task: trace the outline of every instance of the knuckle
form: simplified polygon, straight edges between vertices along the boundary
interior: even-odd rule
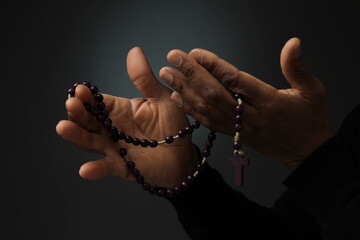
[[[203,103],[200,102],[195,105],[195,109],[199,114],[203,116],[207,116],[209,112],[207,105]]]
[[[183,84],[179,83],[177,83],[173,85],[174,88],[177,92],[182,93],[184,92],[184,88]]]
[[[220,96],[218,90],[212,87],[205,87],[204,90],[204,94],[207,100],[211,101],[209,102],[214,102],[220,100]]]
[[[138,76],[134,79],[133,80],[133,84],[138,87],[140,87],[147,81],[151,78],[151,74],[143,74]]]
[[[181,107],[184,112],[189,115],[192,116],[194,112],[192,107],[186,104],[183,104]]]
[[[206,68],[209,72],[214,74],[215,73],[216,75],[216,72],[215,72],[217,64],[216,61],[212,61],[208,63],[206,67]]]
[[[196,68],[194,64],[190,63],[187,63],[183,65],[182,70],[183,74],[187,77],[187,81],[191,81],[190,82],[195,78],[196,72]]]
[[[222,83],[225,87],[226,88],[231,91],[234,91],[235,89],[239,89],[239,83],[243,82],[241,80],[242,76],[237,72],[225,72],[221,74],[221,81]]]

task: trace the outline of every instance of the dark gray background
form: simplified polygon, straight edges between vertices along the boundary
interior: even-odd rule
[[[120,239],[141,239],[147,236],[151,239],[188,239],[177,220],[175,211],[167,201],[147,194],[136,185],[113,178],[91,181],[81,179],[78,175],[78,170],[82,163],[97,159],[97,155],[82,152],[60,138],[54,130],[58,121],[66,118],[64,105],[67,90],[74,82],[87,80],[98,86],[102,92],[129,98],[140,96],[128,79],[125,64],[127,52],[135,45],[143,48],[156,74],[161,67],[167,65],[166,53],[174,47],[187,51],[198,46],[214,52],[238,67],[279,88],[287,88],[288,84],[282,77],[279,62],[280,51],[284,43],[295,35],[302,39],[304,56],[310,70],[323,81],[329,90],[329,102],[336,132],[344,117],[359,101],[358,91],[359,83],[359,53],[357,15],[355,1],[296,1],[292,0],[270,1],[265,0],[221,1],[103,1],[89,0],[83,1],[11,1],[5,17],[5,73],[3,81],[3,101],[1,145],[2,151],[2,190],[1,235],[6,239]],[[269,207],[284,190],[281,182],[290,172],[277,162],[251,150],[246,149],[253,163],[246,169],[245,186],[238,189],[254,201]],[[226,160],[231,154],[231,137],[219,136],[209,163],[221,172],[228,183],[235,187],[232,182],[232,168]],[[203,128],[194,134],[194,142],[201,145],[208,131]]]

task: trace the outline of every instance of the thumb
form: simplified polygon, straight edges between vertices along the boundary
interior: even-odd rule
[[[299,38],[294,37],[287,41],[283,48],[281,52],[280,61],[282,72],[284,76],[289,83],[293,89],[296,89],[300,91],[308,91],[314,89],[318,85],[322,83],[307,70],[301,55],[301,42]]]
[[[170,96],[170,90],[163,85],[157,80],[153,74],[152,70],[141,48],[137,47],[133,47],[129,52],[127,58],[127,68],[128,74],[133,83],[140,92],[145,98],[159,98],[165,96]]]

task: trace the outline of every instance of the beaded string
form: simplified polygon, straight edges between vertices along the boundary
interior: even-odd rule
[[[242,145],[240,141],[240,133],[242,129],[242,114],[244,110],[242,103],[241,95],[239,94],[235,94],[234,96],[238,103],[235,110],[236,114],[235,121],[235,127],[234,125],[235,133],[233,147],[234,150],[233,155],[230,159],[230,163],[235,166],[235,185],[243,185],[243,167],[247,165],[249,165],[249,160],[245,155],[244,151],[242,149]]]
[[[68,98],[75,97],[75,90],[77,86],[82,85],[88,87],[93,95],[96,102],[94,107],[87,103],[84,103],[84,107],[91,115],[95,117],[100,124],[107,130],[112,141],[117,142],[122,139],[127,143],[135,146],[148,147],[154,148],[162,144],[169,144],[173,143],[175,139],[183,138],[188,134],[192,134],[193,130],[200,128],[200,122],[195,121],[189,126],[184,129],[179,131],[177,135],[173,136],[167,136],[163,141],[153,140],[141,139],[127,135],[122,131],[119,131],[116,127],[112,125],[112,121],[109,117],[103,99],[103,95],[101,94],[96,86],[92,86],[89,82],[85,81],[82,83],[75,83],[68,91]],[[165,197],[172,198],[175,194],[179,194],[184,190],[188,188],[189,184],[191,184],[204,168],[207,159],[211,153],[211,149],[213,146],[213,142],[216,138],[216,132],[212,131],[208,134],[208,138],[205,143],[205,147],[202,153],[203,159],[197,166],[196,170],[193,174],[186,177],[186,179],[181,182],[180,185],[173,188],[169,188],[151,186],[144,178],[136,167],[136,164],[127,157],[127,151],[124,147],[119,149],[119,155],[125,159],[127,167],[131,174],[142,187],[146,191],[153,195],[155,194],[161,197]]]

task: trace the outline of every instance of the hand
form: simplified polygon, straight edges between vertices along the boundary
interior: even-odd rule
[[[194,49],[189,55],[179,50],[173,50],[169,52],[168,59],[180,72],[167,66],[160,70],[160,77],[175,89],[171,97],[187,114],[191,115],[207,127],[229,135],[234,135],[234,122],[236,102],[230,92],[242,94],[243,98],[244,111],[243,116],[243,130],[240,137],[243,143],[269,156],[279,160],[290,169],[294,169],[312,152],[320,145],[332,136],[331,123],[327,103],[326,90],[323,84],[305,68],[301,54],[300,39],[292,38],[284,46],[281,53],[281,68],[284,76],[292,88],[278,90],[249,74],[238,69],[209,51],[201,49]]]
[[[134,162],[147,182],[154,186],[173,187],[177,185],[188,175],[192,175],[197,164],[197,154],[189,135],[182,139],[177,139],[171,144],[160,145],[155,148],[135,146],[131,144],[127,144],[123,141],[115,142],[111,141],[108,133],[84,108],[83,103],[94,104],[94,98],[87,86],[79,85],[76,89],[76,98],[71,98],[66,101],[66,108],[72,121],[64,120],[60,121],[56,128],[57,133],[66,140],[73,143],[79,148],[86,151],[99,153],[104,155],[103,159],[87,162],[81,167],[79,172],[82,178],[95,179],[107,176],[115,176],[132,181],[136,180],[129,173],[124,159],[119,154],[120,147],[127,149],[129,159]],[[188,117],[170,100],[171,91],[159,82],[154,76],[144,54],[140,48],[133,48],[129,53],[127,59],[127,67],[130,79],[146,99],[127,99],[104,94],[104,103],[114,126],[133,137],[158,140],[163,140],[167,136],[177,135],[178,131],[189,125]]]

